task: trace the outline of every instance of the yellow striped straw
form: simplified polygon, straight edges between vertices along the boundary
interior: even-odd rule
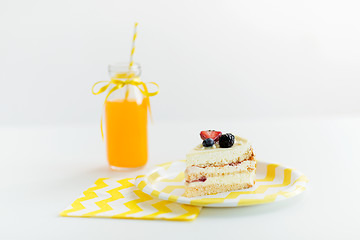
[[[139,23],[135,22],[134,31],[132,43],[132,45],[130,57],[129,72],[130,72],[132,67],[134,63],[133,61],[133,57],[135,50],[135,41],[137,37],[137,28],[138,24]]]
[[[134,63],[133,58],[133,56],[135,52],[135,41],[137,37],[137,28],[138,24],[139,23],[135,22],[134,29],[133,39],[132,40],[132,44],[130,56],[129,71],[128,75],[129,79],[132,75],[131,70],[132,72],[132,67]],[[127,84],[126,88],[125,99],[127,99],[129,94],[129,87]]]

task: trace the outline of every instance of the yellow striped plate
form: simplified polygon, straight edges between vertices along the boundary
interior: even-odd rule
[[[162,164],[157,167],[147,175],[142,175],[137,177],[135,182],[138,188],[150,195],[165,200],[173,201],[178,203],[210,207],[231,207],[266,203],[273,202],[289,198],[297,195],[304,191],[308,180],[306,176],[299,171],[281,166],[281,165],[257,161],[256,178],[257,178],[255,186],[248,189],[205,196],[190,198],[183,196],[185,188],[184,181],[184,171],[186,167],[184,160]]]

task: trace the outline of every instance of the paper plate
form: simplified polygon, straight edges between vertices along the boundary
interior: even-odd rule
[[[293,197],[299,194],[305,190],[305,186],[308,181],[307,177],[299,171],[276,164],[257,161],[256,178],[256,183],[254,187],[248,189],[222,193],[205,196],[189,198],[182,196],[185,190],[184,173],[186,167],[185,160],[166,163],[159,165],[148,174],[136,177],[136,184],[139,189],[153,197],[185,204],[210,207],[231,207],[260,204],[278,201]]]

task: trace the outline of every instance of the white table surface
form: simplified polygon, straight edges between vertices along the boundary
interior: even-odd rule
[[[5,126],[0,127],[1,164],[0,173],[0,239],[206,239],[218,239],[226,236],[234,239],[359,239],[360,213],[359,173],[360,165],[360,117],[305,118],[269,119],[256,120],[246,119],[224,123],[157,123],[149,126],[150,157],[148,165],[142,170],[135,172],[113,172],[108,169],[98,125],[40,126],[25,127]],[[183,159],[187,151],[194,145],[199,143],[198,131],[210,128],[214,128],[236,133],[252,141],[258,160],[274,162],[299,169],[307,175],[310,181],[308,190],[299,196],[281,202],[256,206],[232,208],[203,208],[198,218],[191,222],[59,217],[58,213],[65,208],[99,177],[132,177],[145,172],[155,164],[175,160]]]

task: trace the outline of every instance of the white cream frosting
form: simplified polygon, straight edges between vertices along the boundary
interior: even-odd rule
[[[220,148],[218,144],[217,144],[212,147],[203,147],[201,143],[197,146],[186,155],[186,163],[187,167],[194,166],[200,166],[200,167],[209,165],[214,164],[220,165],[221,164],[227,164],[238,161],[241,161],[248,158],[252,155],[252,149],[250,143],[246,139],[236,136],[235,138],[235,142],[233,146],[229,148]]]

